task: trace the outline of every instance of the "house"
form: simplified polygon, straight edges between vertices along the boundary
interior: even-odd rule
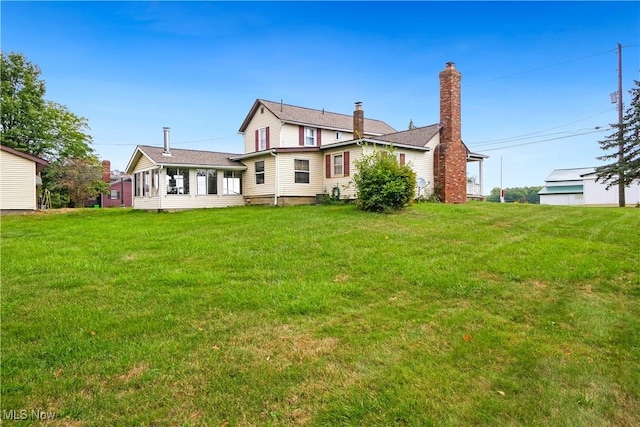
[[[540,204],[561,205],[618,205],[618,190],[617,186],[606,188],[607,184],[601,181],[596,181],[597,177],[595,166],[586,168],[556,169],[545,179],[545,185],[540,191]],[[625,188],[625,199],[627,204],[637,204],[640,200],[640,182],[635,181],[630,187]]]
[[[6,146],[0,145],[0,211],[33,211],[38,209],[38,203],[37,186],[42,185],[41,172],[50,163],[45,160],[22,152]]]
[[[410,165],[425,185],[416,189],[416,196],[438,192],[441,200],[447,203],[465,203],[467,199],[467,162],[479,162],[480,184],[477,188],[482,195],[482,162],[487,156],[470,152],[461,140],[460,87],[461,76],[452,63],[448,63],[440,75],[440,122],[432,125],[398,132],[383,121],[365,118],[362,103],[356,102],[353,114],[349,115],[258,99],[253,104],[238,131],[245,137],[243,154],[234,154],[171,149],[166,127],[164,148],[138,145],[125,171],[134,176],[134,209],[178,209],[256,204],[285,205],[314,203],[321,194],[333,194],[347,200],[355,197],[353,178],[355,162],[375,149],[392,147],[400,163]]]
[[[100,194],[98,202],[101,207],[131,207],[133,199],[132,192],[132,176],[116,171],[111,171],[110,165],[111,167],[110,161],[106,160],[102,161],[103,171],[103,181],[109,184],[109,192],[106,194]]]

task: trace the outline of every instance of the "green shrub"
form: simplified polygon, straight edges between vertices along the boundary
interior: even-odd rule
[[[408,165],[400,166],[392,150],[378,151],[365,155],[362,159],[355,161],[357,172],[354,176],[357,194],[357,206],[364,211],[377,212],[387,212],[401,210],[412,203],[415,194],[416,182],[416,174]]]

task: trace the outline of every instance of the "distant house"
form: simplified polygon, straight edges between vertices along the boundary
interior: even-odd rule
[[[539,192],[541,204],[560,205],[618,205],[618,190],[617,186],[606,189],[607,184],[601,181],[596,182],[595,166],[585,168],[561,169],[554,170],[545,180],[545,185]],[[640,182],[635,182],[629,187],[625,188],[625,199],[627,204],[638,204],[640,199]]]
[[[461,140],[460,89],[461,75],[450,62],[440,74],[440,123],[398,132],[383,121],[365,118],[361,103],[356,103],[353,116],[259,99],[255,101],[238,130],[244,137],[243,155],[202,151],[171,149],[166,127],[164,147],[137,146],[125,172],[134,176],[134,209],[179,209],[254,204],[286,205],[314,203],[321,194],[333,194],[349,200],[355,197],[353,178],[355,162],[379,147],[393,147],[399,163],[409,165],[425,185],[415,191],[425,196],[439,190],[441,200],[447,203],[465,203],[468,197],[482,195],[482,161],[489,156],[470,152]],[[479,194],[467,194],[467,162],[478,162],[480,185],[469,187]]]
[[[106,160],[102,161],[103,171],[103,181],[109,183],[109,193],[99,195],[98,203],[100,207],[131,207],[133,202],[132,191],[132,178],[131,176],[118,171],[111,171],[110,166],[111,166],[110,161]]]
[[[49,163],[45,160],[22,152],[6,146],[0,145],[0,210],[5,211],[33,211],[38,209],[37,187],[42,185],[41,172]]]

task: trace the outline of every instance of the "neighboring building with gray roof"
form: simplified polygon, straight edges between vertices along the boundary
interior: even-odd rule
[[[544,187],[539,191],[540,199],[540,204],[559,205],[619,205],[617,185],[607,189],[607,184],[597,179],[596,168],[591,166],[584,168],[555,169],[546,177]],[[625,189],[625,198],[627,205],[638,204],[640,200],[640,182],[636,181]]]

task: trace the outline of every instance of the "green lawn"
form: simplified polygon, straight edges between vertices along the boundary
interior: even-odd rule
[[[1,367],[2,419],[26,417],[19,425],[38,424],[37,411],[52,413],[49,425],[255,426],[259,425],[464,426],[473,425],[640,426],[640,209],[566,207],[472,203],[465,205],[419,204],[398,215],[363,214],[352,206],[248,207],[165,213],[89,209],[71,212],[1,217]]]

